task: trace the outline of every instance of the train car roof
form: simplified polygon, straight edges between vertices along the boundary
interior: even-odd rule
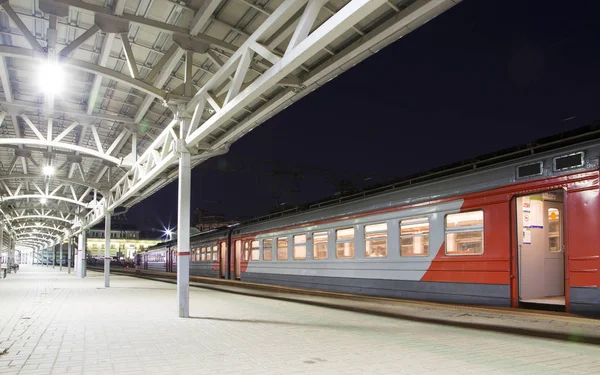
[[[362,190],[343,196],[333,196],[289,209],[257,217],[240,223],[240,227],[245,225],[252,224],[297,213],[359,199],[369,196],[400,189],[420,183],[444,179],[461,173],[485,168],[554,150],[589,141],[600,139],[600,121],[566,132],[561,133],[517,146],[481,155],[477,157],[435,168],[425,172],[407,176],[400,179],[385,183],[374,185]]]
[[[221,238],[226,235],[227,231],[233,227],[240,228],[251,226],[274,219],[280,219],[309,211],[347,203],[369,197],[401,190],[418,184],[435,182],[468,172],[477,171],[505,163],[515,162],[520,159],[546,153],[566,147],[600,139],[600,121],[571,131],[547,137],[525,144],[482,155],[478,157],[454,163],[387,183],[375,185],[363,190],[344,196],[331,197],[286,210],[261,216],[233,225],[224,226],[210,231],[197,233],[189,237],[192,241],[196,238],[208,239],[212,237]],[[176,244],[176,239],[158,244],[150,248],[149,251],[158,249],[168,245]]]

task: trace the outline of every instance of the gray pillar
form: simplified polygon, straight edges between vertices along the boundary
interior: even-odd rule
[[[67,251],[67,256],[68,270],[68,274],[71,274],[72,253],[73,249],[72,243],[73,237],[72,239],[71,233],[69,233],[67,245],[68,246]]]
[[[56,257],[56,245],[52,245],[52,268],[55,269]]]
[[[3,246],[4,236],[4,224],[0,222],[0,255],[1,255],[4,245]]]
[[[190,251],[189,243],[190,227],[190,201],[191,179],[190,154],[185,145],[180,143],[179,148],[178,208],[177,245],[177,291],[178,309],[179,317],[189,317],[189,273]],[[183,106],[178,106],[178,115],[181,119],[180,130],[180,140],[185,139],[190,122],[190,119],[184,111]]]
[[[108,210],[105,214],[105,239],[104,262],[104,277],[105,287],[110,287],[110,267],[111,255],[110,251],[111,225],[111,214]]]
[[[63,253],[63,246],[64,240],[61,240],[59,250],[59,271],[62,271]]]
[[[81,278],[83,278],[84,277],[82,272],[81,261],[82,256],[81,255],[83,247],[83,240],[81,232],[77,237],[78,241],[78,246],[77,251],[75,257],[75,263],[76,275]]]
[[[83,277],[87,277],[87,234],[84,229],[82,232],[83,249],[82,247],[82,257],[81,261],[82,265],[82,271]]]

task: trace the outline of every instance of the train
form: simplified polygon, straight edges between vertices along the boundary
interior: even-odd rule
[[[190,239],[190,275],[353,294],[473,305],[556,309],[583,315],[600,316],[600,208],[599,185],[600,127],[595,125],[443,168],[347,196],[340,196],[287,212],[275,214],[193,235]],[[135,268],[170,272],[177,272],[177,240],[163,242],[135,256]]]

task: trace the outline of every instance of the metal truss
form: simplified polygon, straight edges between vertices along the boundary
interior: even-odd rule
[[[46,20],[35,13],[18,13],[4,0],[0,4],[29,46],[0,45],[0,77],[5,97],[0,106],[11,111],[0,111],[0,126],[7,117],[12,125],[14,137],[0,138],[0,147],[14,149],[14,157],[0,174],[0,189],[5,193],[0,199],[6,221],[16,229],[33,230],[30,225],[20,225],[39,219],[52,232],[57,226],[50,223],[70,223],[71,236],[105,220],[105,215],[121,207],[134,205],[178,177],[177,166],[181,152],[190,152],[192,167],[212,157],[226,153],[232,143],[283,109],[392,42],[414,30],[461,0],[347,0],[336,3],[337,8],[326,0],[282,0],[275,9],[267,9],[268,0],[259,5],[249,1],[241,0],[254,16],[252,32],[246,32],[243,24],[233,25],[218,19],[218,14],[230,0],[205,0],[186,26],[176,25],[172,18],[163,23],[140,14],[124,13],[126,0],[117,0],[111,8],[76,0],[39,0],[39,7],[48,18],[45,48],[38,40],[39,33],[32,33],[20,17],[30,17],[46,26]],[[11,58],[17,61],[58,61],[69,69],[91,73],[90,90],[82,108],[60,106],[60,101],[47,94],[43,105],[17,97],[11,86],[9,63]],[[135,42],[136,26],[166,34],[173,43],[170,48],[143,47],[161,54],[153,63],[136,61],[136,51],[141,45]],[[80,35],[60,44],[56,41],[57,27],[71,27],[69,22],[59,21],[75,10],[93,16],[94,23]],[[50,160],[54,154],[61,158],[59,169],[70,166],[66,176],[43,176],[40,162],[33,160],[32,152]],[[76,58],[85,43],[103,34],[96,44],[99,56],[94,62]],[[212,23],[229,28],[234,37],[214,38],[206,27]],[[129,87],[129,98],[111,99],[112,88],[114,83]],[[148,125],[154,132],[144,132],[138,143],[139,127],[149,116],[159,120]],[[133,111],[108,110],[102,100],[131,107]],[[71,122],[56,135],[53,129],[59,121],[65,122],[65,114]],[[165,110],[149,109],[157,98]],[[114,41],[120,41],[119,55],[112,54]],[[179,87],[168,83],[174,80],[184,81]],[[118,60],[114,69],[109,63],[110,59]],[[176,73],[183,62],[183,76]],[[102,77],[111,81],[102,87]],[[197,62],[201,55],[205,63]]]

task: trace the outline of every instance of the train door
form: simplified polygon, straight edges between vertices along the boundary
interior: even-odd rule
[[[519,304],[524,307],[531,307],[558,310],[563,310],[565,305],[565,253],[563,229],[564,225],[564,194],[561,190],[519,197],[516,201],[517,207],[518,283]]]
[[[165,267],[166,272],[171,272],[172,270],[172,256],[171,252],[169,248],[167,248],[167,249],[165,252],[165,263],[166,269]]]
[[[242,244],[240,240],[236,240],[235,242],[234,263],[234,279],[238,279],[237,280],[241,279],[241,260]]]
[[[220,244],[219,267],[219,277],[221,278],[225,278],[226,269],[227,261],[227,246],[226,242],[221,242]]]

